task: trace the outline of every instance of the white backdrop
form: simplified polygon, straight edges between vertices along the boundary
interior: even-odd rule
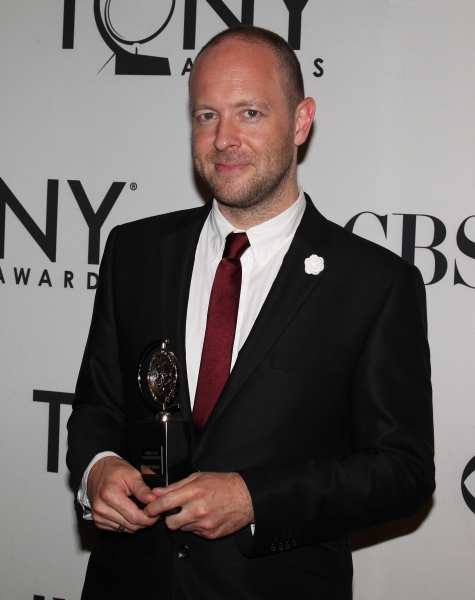
[[[355,600],[472,600],[474,584],[475,516],[460,493],[462,472],[475,453],[474,351],[475,221],[473,205],[475,186],[475,35],[475,3],[471,0],[254,0],[178,0],[168,25],[149,43],[130,45],[121,42],[118,59],[100,34],[92,3],[69,0],[0,0],[0,179],[0,231],[1,363],[0,440],[1,482],[0,599],[79,599],[91,541],[77,532],[65,459],[67,418],[90,319],[92,307],[94,265],[99,229],[101,253],[109,230],[118,223],[202,203],[190,166],[186,63],[197,54],[190,41],[195,32],[192,8],[196,3],[196,48],[227,25],[231,13],[241,20],[241,7],[255,22],[288,37],[290,6],[293,41],[302,65],[308,95],[316,97],[318,112],[313,135],[300,168],[300,182],[326,216],[343,225],[359,213],[367,211],[387,218],[387,238],[377,217],[365,213],[356,222],[354,231],[400,253],[411,254],[411,215],[430,215],[416,217],[415,246],[436,245],[439,281],[427,286],[433,370],[438,488],[433,503],[420,518],[354,536]],[[111,0],[109,5],[112,28],[127,40],[147,38],[165,22],[173,0]],[[115,74],[138,69],[133,54],[167,58],[171,75]],[[418,248],[414,257],[427,283],[434,278],[434,254],[430,249]],[[466,486],[475,495],[475,475],[467,477]],[[164,63],[151,58],[148,70],[162,68]],[[102,14],[106,3],[95,1]]]

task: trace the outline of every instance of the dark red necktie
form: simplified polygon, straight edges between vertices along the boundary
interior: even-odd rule
[[[227,236],[222,259],[217,268],[211,292],[208,311],[206,330],[202,353],[196,393],[193,411],[193,421],[198,435],[200,434],[220,395],[228,378],[230,372],[241,286],[242,272],[240,258],[250,244],[246,233],[232,233]]]

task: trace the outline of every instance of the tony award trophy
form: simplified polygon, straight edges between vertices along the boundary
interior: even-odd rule
[[[156,414],[156,418],[138,422],[137,450],[139,454],[139,469],[145,482],[150,488],[163,487],[187,477],[191,472],[191,422],[172,418],[173,414],[179,410],[179,405],[172,406],[176,394],[178,378],[178,365],[175,355],[166,349],[169,340],[161,340],[148,346],[142,355],[138,369],[138,385],[146,406]]]

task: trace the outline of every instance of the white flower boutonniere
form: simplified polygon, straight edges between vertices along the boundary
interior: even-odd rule
[[[324,259],[314,254],[304,260],[305,267],[305,271],[307,274],[316,275],[320,273],[324,268]]]

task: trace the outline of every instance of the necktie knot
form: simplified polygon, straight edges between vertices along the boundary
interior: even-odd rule
[[[245,250],[251,245],[249,241],[246,232],[241,233],[231,233],[226,237],[226,241],[224,250],[222,258],[227,259],[240,259]]]

